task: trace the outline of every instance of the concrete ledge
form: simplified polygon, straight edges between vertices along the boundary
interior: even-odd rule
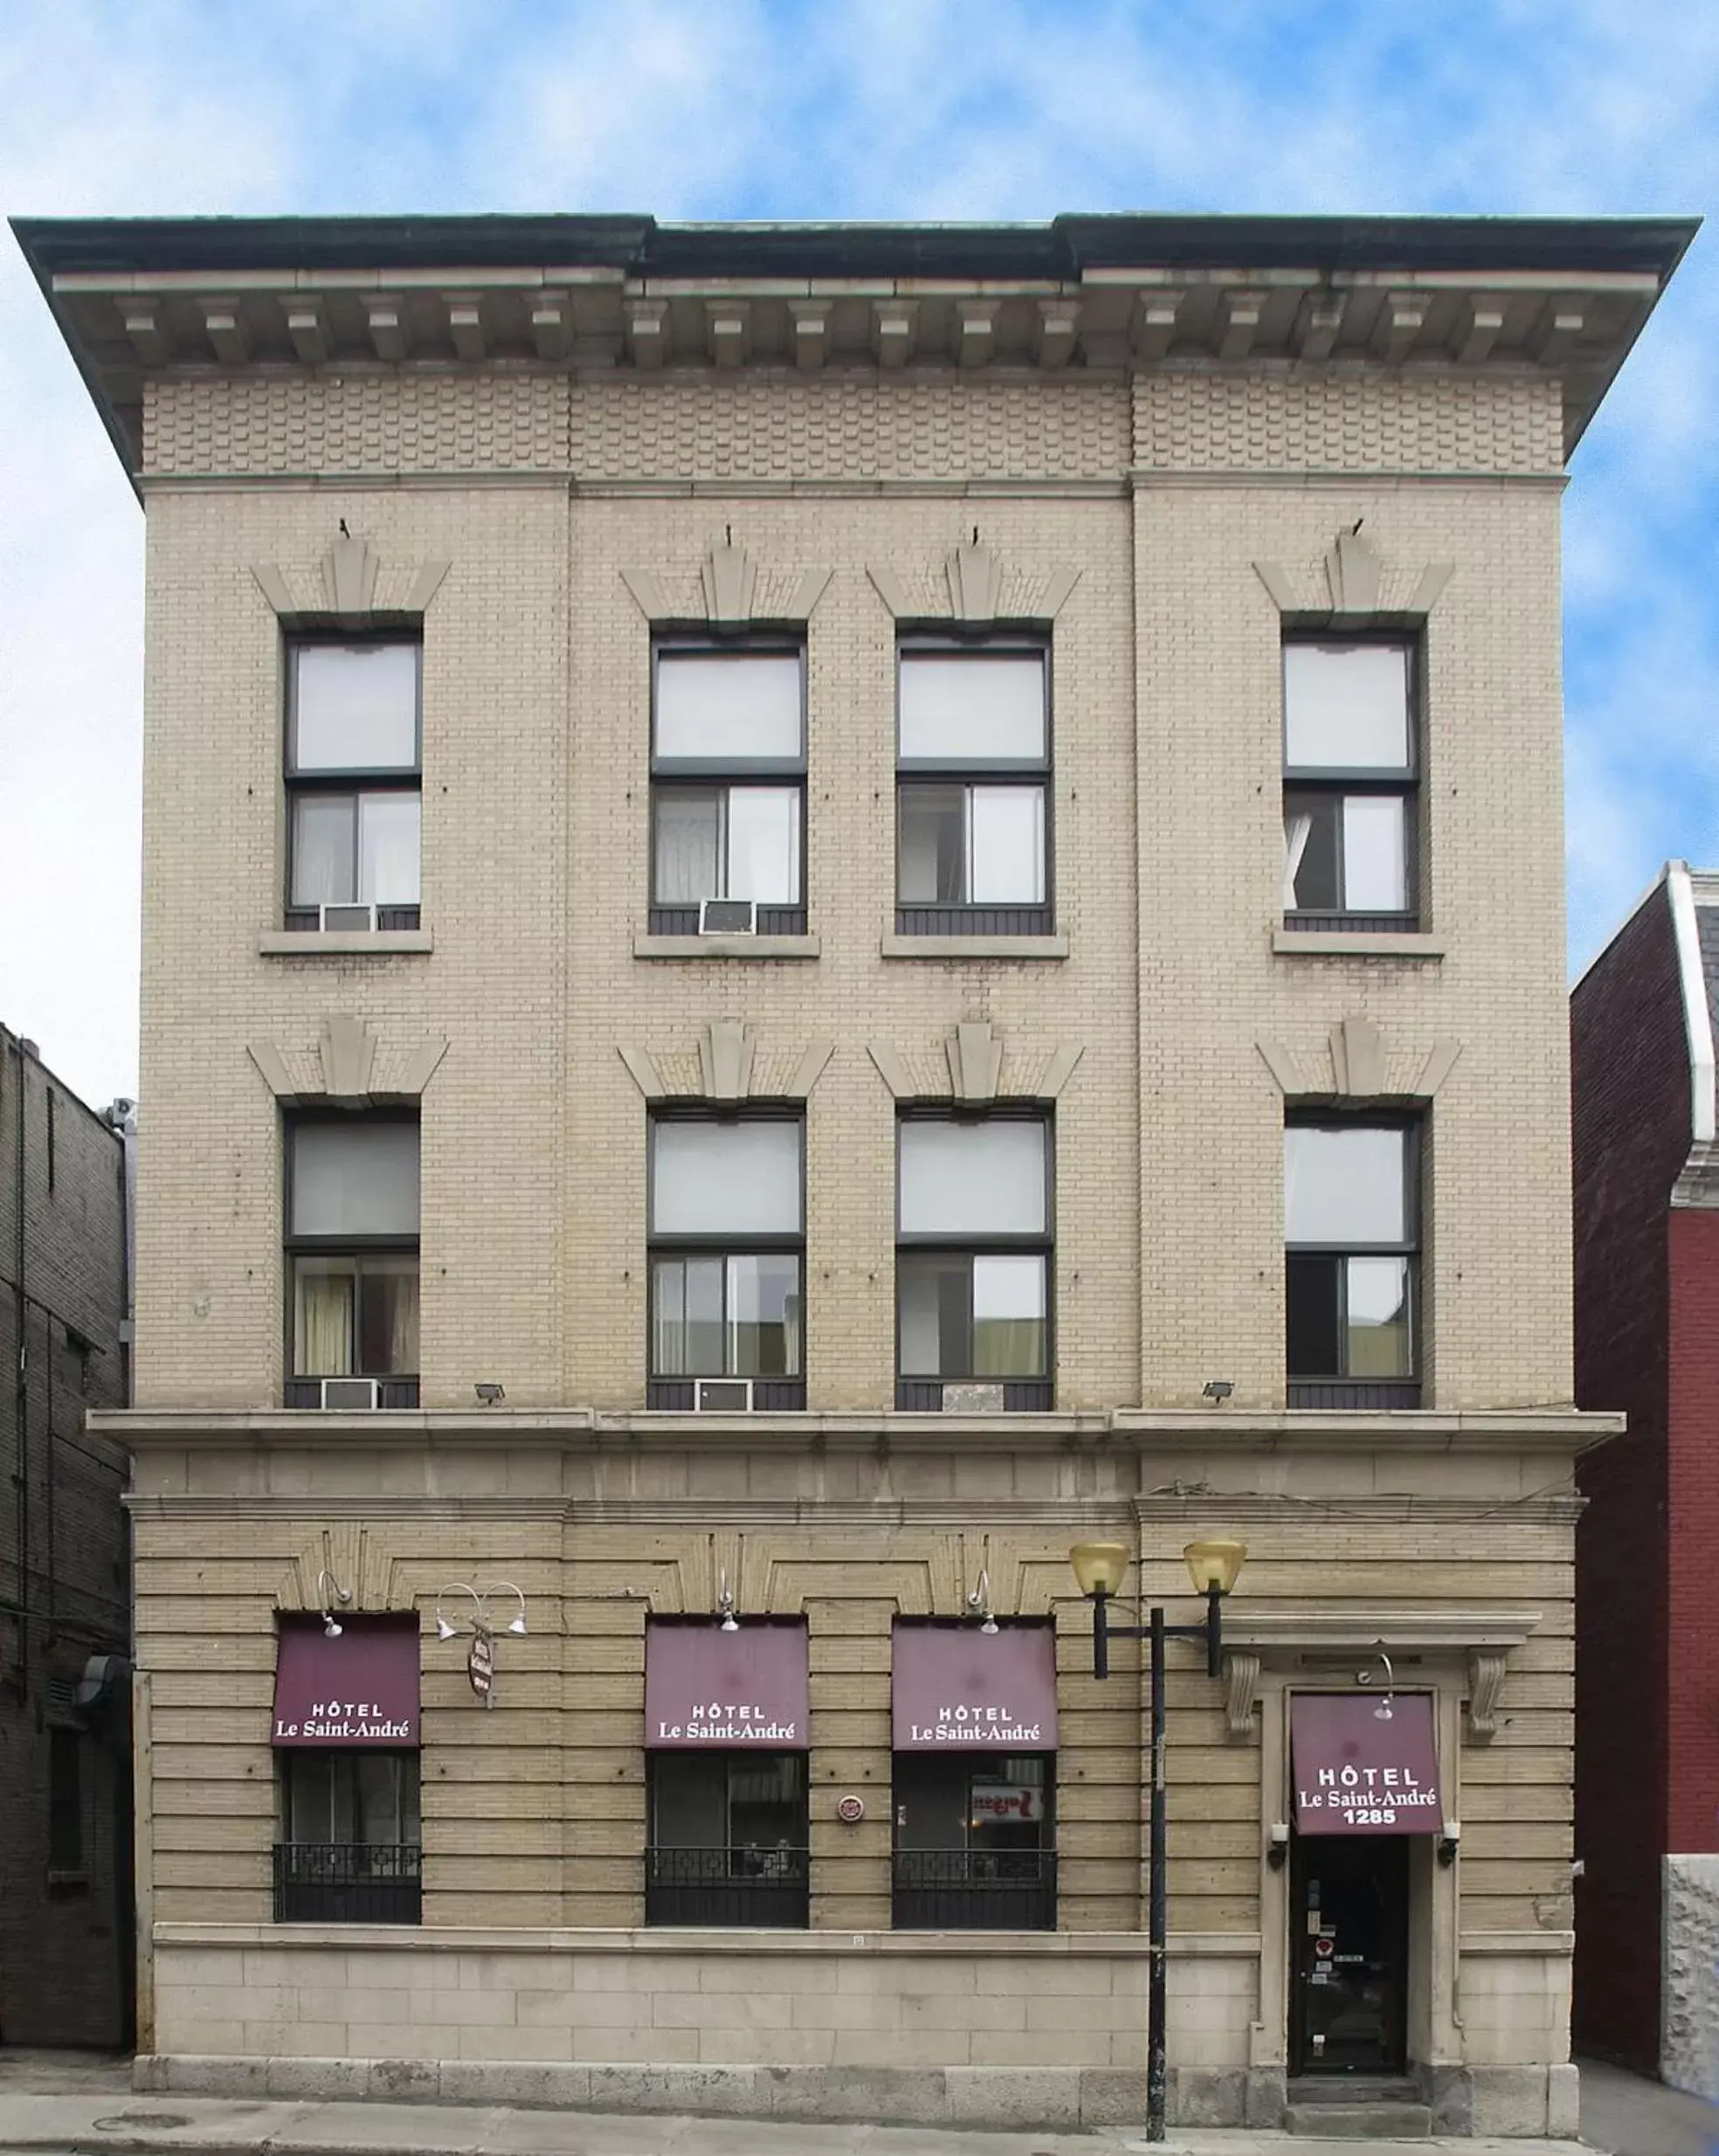
[[[886,959],[906,959],[1051,961],[1067,960],[1070,954],[1070,939],[1067,935],[1032,936],[903,936],[891,933],[883,936],[880,954]]]
[[[659,960],[815,960],[821,956],[821,939],[816,936],[699,936],[639,935],[634,938],[633,955],[636,959]]]
[[[291,957],[412,955],[430,953],[433,948],[432,932],[422,930],[380,930],[373,932],[266,932],[259,936],[257,947],[259,955]]]
[[[1336,956],[1438,961],[1446,955],[1444,941],[1424,933],[1382,931],[1294,931],[1280,929],[1274,930],[1272,946],[1274,954],[1292,956]]]

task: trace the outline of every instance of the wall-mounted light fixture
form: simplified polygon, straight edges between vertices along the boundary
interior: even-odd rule
[[[437,1591],[436,1625],[438,1641],[449,1641],[461,1633],[481,1631],[493,1634],[499,1628],[516,1636],[525,1636],[528,1631],[525,1599],[521,1590],[511,1581],[490,1582],[480,1588],[463,1582],[450,1582]],[[519,1608],[504,1627],[498,1627],[490,1615],[489,1598],[503,1593],[516,1597]],[[461,1620],[450,1619],[444,1612],[444,1599],[456,1593],[469,1597],[473,1604],[473,1617]]]
[[[980,1619],[979,1630],[984,1636],[996,1636],[999,1629],[991,1607],[987,1569],[982,1569],[974,1589],[966,1596],[966,1606],[971,1614]]]
[[[1274,1821],[1269,1828],[1267,1851],[1267,1865],[1274,1870],[1282,1870],[1288,1860],[1290,1830],[1287,1821]]]
[[[501,1383],[493,1381],[477,1381],[473,1388],[478,1400],[486,1406],[494,1406],[505,1399],[505,1388]]]
[[[1437,1860],[1441,1866],[1447,1868],[1454,1864],[1460,1849],[1461,1829],[1460,1820],[1446,1820],[1437,1843]]]
[[[342,1636],[344,1628],[333,1614],[333,1604],[337,1603],[344,1608],[353,1600],[352,1591],[342,1587],[332,1573],[325,1568],[318,1572],[317,1592],[326,1636],[331,1639]]]
[[[1232,1381],[1221,1379],[1214,1379],[1207,1381],[1202,1388],[1202,1396],[1219,1405],[1232,1396],[1235,1388]]]
[[[736,1614],[735,1598],[728,1582],[725,1569],[719,1574],[719,1589],[715,1610],[720,1620],[720,1631],[729,1634],[736,1633],[740,1628]]]

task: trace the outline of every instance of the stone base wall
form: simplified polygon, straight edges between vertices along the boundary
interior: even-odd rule
[[[1719,1855],[1668,1855],[1664,1861],[1662,2021],[1660,2076],[1671,2086],[1719,2103]]]

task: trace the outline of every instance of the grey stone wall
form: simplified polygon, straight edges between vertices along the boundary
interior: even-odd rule
[[[1669,1855],[1664,1864],[1664,1956],[1661,2077],[1671,2086],[1719,2103],[1719,1855]]]

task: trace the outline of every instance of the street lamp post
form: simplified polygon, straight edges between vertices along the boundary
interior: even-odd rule
[[[1125,1545],[1115,1543],[1080,1543],[1070,1551],[1071,1562],[1080,1593],[1094,1604],[1094,1675],[1101,1680],[1109,1675],[1108,1644],[1112,1638],[1145,1638],[1149,1644],[1150,1788],[1149,1869],[1148,2141],[1165,2139],[1167,1893],[1165,1769],[1165,1641],[1173,1638],[1200,1640],[1205,1644],[1208,1676],[1221,1676],[1221,1600],[1232,1587],[1247,1551],[1238,1540],[1216,1539],[1191,1543],[1184,1552],[1196,1591],[1206,1600],[1205,1620],[1197,1625],[1170,1625],[1161,1605],[1150,1607],[1145,1625],[1115,1626],[1109,1621],[1107,1606],[1116,1594],[1129,1559]]]

